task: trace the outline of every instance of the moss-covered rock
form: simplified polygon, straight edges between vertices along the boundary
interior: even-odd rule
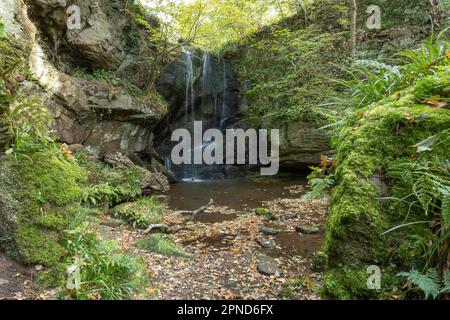
[[[332,194],[331,210],[327,224],[324,248],[328,258],[324,284],[324,294],[329,297],[348,299],[359,298],[375,298],[386,297],[395,291],[397,280],[395,276],[397,272],[411,269],[415,264],[409,248],[413,246],[411,234],[419,235],[427,232],[427,225],[416,225],[384,235],[381,235],[390,228],[400,224],[408,217],[415,217],[420,220],[427,220],[422,210],[410,210],[407,206],[395,205],[379,198],[391,196],[401,198],[406,195],[399,180],[388,176],[387,172],[390,167],[401,162],[409,162],[431,161],[438,164],[450,158],[450,150],[445,142],[448,138],[450,125],[450,110],[443,108],[438,109],[424,103],[425,98],[440,95],[442,100],[449,99],[450,71],[447,67],[438,75],[420,80],[414,85],[406,90],[375,104],[354,113],[343,128],[337,150],[338,167],[336,171],[337,185]],[[371,265],[380,266],[382,273],[382,290],[368,290],[367,285],[367,268]],[[420,153],[413,146],[433,135],[443,138],[444,143],[436,143],[432,150]]]
[[[163,206],[157,202],[154,198],[144,198],[134,202],[121,204],[112,209],[113,216],[123,219],[131,224],[135,227],[144,229],[153,224],[157,224],[162,222],[163,214]]]
[[[2,21],[0,19],[0,70],[2,70],[0,78],[0,151],[4,149],[10,138],[9,125],[7,118],[10,103],[19,81],[24,79],[24,70],[23,66],[24,62],[24,53],[20,45],[17,41],[14,41],[6,35]]]
[[[0,249],[4,250],[7,254],[24,263],[38,263],[46,265],[53,265],[57,263],[63,253],[64,232],[68,229],[77,213],[79,202],[82,197],[82,189],[79,184],[85,182],[85,173],[74,160],[57,154],[53,150],[24,155],[19,154],[17,160],[13,158],[3,157],[0,162]]]
[[[153,234],[148,237],[144,239],[139,240],[134,244],[136,248],[147,251],[156,253],[164,256],[173,257],[187,257],[188,255],[182,246],[176,243],[172,238],[167,235],[157,234]]]

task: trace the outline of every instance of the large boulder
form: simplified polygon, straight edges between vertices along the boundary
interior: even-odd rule
[[[21,156],[16,160],[12,157],[2,156],[0,160],[0,249],[20,262],[31,264],[55,265],[60,260],[64,252],[64,233],[75,218],[79,207],[79,201],[82,197],[82,190],[80,186],[85,182],[85,173],[73,160],[64,159],[60,156],[56,156],[53,152],[38,152]]]
[[[100,158],[106,154],[117,151],[147,155],[155,153],[152,147],[153,139],[152,131],[166,113],[165,103],[154,90],[152,74],[157,66],[153,65],[141,65],[136,67],[130,59],[145,51],[139,63],[148,64],[155,46],[150,39],[150,31],[134,22],[134,17],[138,16],[147,21],[147,26],[158,28],[157,22],[140,8],[124,0],[104,1],[91,0],[87,1],[43,0],[27,2],[27,7],[20,0],[8,0],[8,7],[4,1],[0,7],[0,19],[8,23],[7,31],[22,39],[27,44],[29,56],[29,68],[37,82],[29,82],[20,88],[23,97],[37,98],[47,105],[53,119],[50,124],[63,143],[85,145],[94,155]],[[67,5],[79,5],[81,16],[81,30],[67,30]],[[99,70],[105,77],[98,79],[73,73],[77,69],[87,73]],[[4,134],[6,128],[5,124],[0,124],[1,143],[7,139]],[[120,68],[113,81],[109,81],[108,76]]]
[[[399,290],[403,286],[397,273],[414,269],[422,270],[424,266],[423,252],[415,250],[420,246],[428,247],[432,234],[427,224],[415,224],[386,233],[389,229],[406,223],[432,220],[432,214],[427,215],[421,206],[424,200],[439,204],[441,200],[433,199],[433,190],[426,180],[438,171],[444,178],[435,181],[446,181],[445,163],[450,160],[450,150],[447,143],[449,135],[450,121],[450,110],[443,108],[438,109],[424,103],[423,96],[441,96],[442,101],[448,98],[449,68],[440,73],[419,81],[413,87],[356,112],[348,118],[338,141],[336,178],[337,184],[332,193],[330,213],[327,223],[324,251],[327,256],[324,283],[324,294],[329,298],[352,299],[386,298],[401,294]],[[367,284],[370,266],[379,266],[381,273],[381,290],[370,290]],[[436,142],[424,151],[414,147],[431,137],[435,137]],[[430,165],[430,169],[424,174],[420,173],[420,168]],[[418,173],[424,180],[416,181]],[[421,198],[410,204],[416,196]]]
[[[320,156],[326,154],[332,154],[332,149],[330,143],[330,138],[329,133],[325,130],[318,128],[321,126],[314,122],[300,121],[288,123],[281,131],[280,148],[280,166],[286,169],[305,168],[320,163]]]

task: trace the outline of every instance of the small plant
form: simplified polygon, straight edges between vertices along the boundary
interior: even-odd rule
[[[107,209],[115,206],[121,203],[132,201],[141,196],[142,192],[141,185],[143,176],[141,171],[135,168],[123,168],[119,167],[115,168],[103,163],[90,161],[85,153],[77,151],[74,155],[78,163],[85,168],[88,173],[89,181],[84,193],[83,202],[92,207],[100,206]]]
[[[9,123],[10,134],[13,138],[11,148],[6,152],[15,154],[32,152],[53,148],[55,139],[51,136],[51,132],[48,128],[48,123],[51,117],[47,111],[46,106],[41,103],[38,99],[20,99],[11,105],[7,118]]]
[[[73,74],[73,76],[82,79],[89,81],[96,80],[105,82],[111,85],[115,86],[119,85],[121,81],[119,77],[111,71],[103,69],[94,69],[91,71],[86,70],[88,69],[82,68],[78,68]]]
[[[256,215],[267,218],[271,220],[279,220],[279,216],[274,213],[271,211],[267,209],[263,208],[256,208],[255,211]]]
[[[102,204],[107,208],[111,207],[121,199],[121,195],[119,190],[108,183],[103,184],[95,185],[87,189],[83,197],[83,201],[87,204],[91,206],[97,206]]]
[[[88,223],[83,223],[73,230],[69,232],[69,239],[67,242],[67,252],[68,257],[65,262],[67,266],[66,271],[67,274],[64,287],[64,292],[66,297],[84,300],[89,299],[95,300],[102,299],[110,300],[127,299],[131,298],[136,295],[143,294],[146,288],[149,284],[149,279],[145,269],[145,264],[140,260],[128,254],[121,254],[117,243],[110,241],[99,240],[97,233],[90,228]]]
[[[331,159],[326,156],[322,155],[321,158],[321,163],[320,167],[311,167],[312,173],[308,177],[308,184],[312,190],[301,197],[303,200],[308,201],[319,199],[324,197],[335,183],[334,172],[336,168],[337,164],[335,160]]]
[[[422,274],[416,270],[399,274],[399,276],[406,276],[411,284],[416,285],[425,293],[426,297],[431,296],[436,299],[439,294],[449,293],[448,286],[449,276],[448,272],[450,243],[450,173],[445,170],[445,164],[438,164],[428,161],[417,162],[408,160],[393,165],[388,172],[388,176],[402,182],[404,190],[410,190],[404,198],[389,198],[409,207],[405,223],[388,230],[384,234],[390,233],[396,230],[416,225],[425,224],[429,226],[433,233],[431,238],[423,239],[424,244],[421,254],[425,260]],[[420,217],[425,215],[425,219],[414,218],[412,222],[407,222],[409,217],[416,217],[418,212]],[[431,146],[427,146],[430,151]]]
[[[334,105],[340,109],[345,109],[356,110],[368,106],[373,103],[395,94],[411,85],[415,81],[434,75],[441,69],[450,65],[449,53],[450,47],[448,41],[442,41],[441,37],[449,29],[445,29],[436,39],[433,34],[428,41],[423,43],[419,50],[407,50],[400,53],[400,67],[378,63],[370,65],[360,65],[356,67],[351,71],[347,71],[349,75],[349,80],[336,80],[349,94],[339,97],[334,100]]]
[[[408,285],[410,288],[413,284],[418,288],[425,294],[425,298],[427,299],[431,296],[433,299],[437,299],[441,295],[450,294],[450,271],[445,269],[443,279],[442,281],[440,277],[438,271],[434,268],[429,268],[425,273],[421,273],[414,269],[409,272],[402,272],[397,275],[401,277],[406,277],[409,283]]]

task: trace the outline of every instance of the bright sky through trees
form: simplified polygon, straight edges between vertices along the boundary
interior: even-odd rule
[[[176,42],[180,40],[211,50],[219,47],[228,41],[235,41],[244,37],[248,34],[257,30],[264,25],[274,22],[281,18],[289,16],[298,9],[299,3],[303,4],[311,1],[308,0],[196,0],[139,0],[152,13],[159,17],[163,23],[163,29],[171,41]]]

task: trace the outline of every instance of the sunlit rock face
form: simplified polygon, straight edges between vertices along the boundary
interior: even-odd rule
[[[103,1],[91,0],[87,1],[45,0],[30,1],[14,0],[7,0],[0,3],[0,19],[4,22],[6,31],[25,44],[29,53],[29,69],[37,81],[29,83],[21,89],[22,94],[32,97],[39,97],[47,106],[53,118],[51,125],[63,143],[85,145],[96,157],[101,157],[108,153],[118,151],[129,154],[136,153],[143,156],[154,155],[152,144],[152,132],[166,112],[164,104],[150,88],[152,84],[150,70],[139,64],[137,57],[143,47],[148,45],[145,32],[133,23],[131,15],[126,10],[127,0]],[[113,84],[103,79],[93,80],[74,74],[79,69],[90,71],[100,70],[106,74],[117,71],[120,78]],[[77,30],[68,30],[67,25],[68,14],[66,9],[70,5],[76,5],[80,7],[81,28]],[[129,88],[121,84],[124,79],[136,88],[131,93]],[[157,27],[157,22],[148,20],[149,25]]]

